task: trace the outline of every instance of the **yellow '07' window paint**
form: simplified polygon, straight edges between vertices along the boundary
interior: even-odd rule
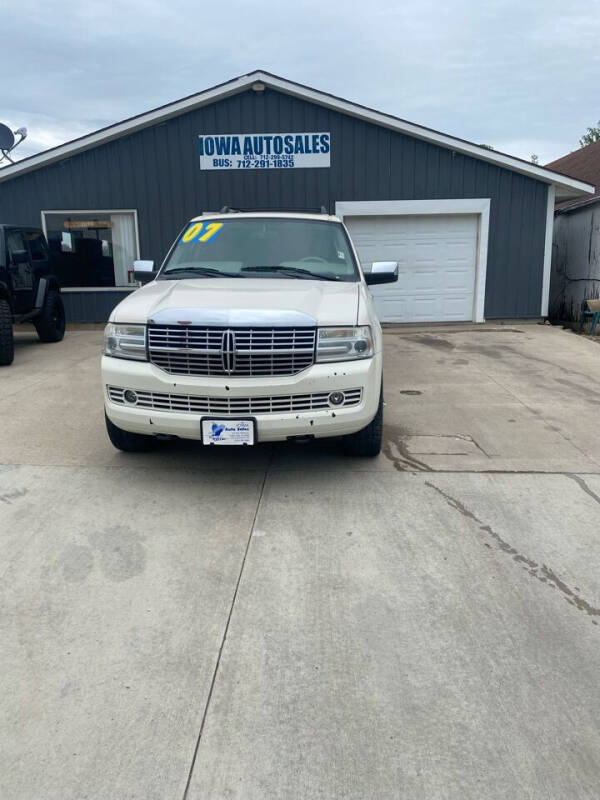
[[[208,223],[198,222],[193,224],[186,230],[181,239],[181,243],[200,242],[208,242],[217,236],[223,227],[224,223],[218,222],[212,222]]]

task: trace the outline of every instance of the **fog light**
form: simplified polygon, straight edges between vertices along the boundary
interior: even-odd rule
[[[124,393],[124,398],[126,402],[132,404],[136,404],[137,402],[137,394],[132,390],[126,390]]]
[[[344,401],[344,394],[341,392],[331,392],[328,398],[330,405],[337,406],[341,405]]]

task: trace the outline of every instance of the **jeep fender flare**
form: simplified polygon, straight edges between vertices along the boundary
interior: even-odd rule
[[[47,275],[40,278],[38,284],[34,306],[34,311],[36,312],[41,310],[48,292],[52,290],[60,292],[60,287],[56,278],[51,275]]]

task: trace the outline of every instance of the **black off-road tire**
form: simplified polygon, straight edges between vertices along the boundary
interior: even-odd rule
[[[110,440],[114,447],[124,452],[143,452],[151,449],[155,441],[153,437],[126,431],[121,429],[112,422],[105,413],[105,420],[107,432]]]
[[[8,366],[13,362],[14,356],[14,342],[12,316],[10,306],[6,300],[0,298],[0,366]]]
[[[45,342],[57,342],[63,339],[65,331],[65,313],[62,299],[59,292],[55,290],[49,290],[46,294],[42,308],[39,314],[33,319],[33,323],[37,331],[40,341]]]
[[[381,452],[382,442],[383,418],[383,387],[381,387],[379,403],[377,412],[374,418],[366,427],[355,433],[348,435],[343,438],[343,447],[347,455],[362,457],[375,457]]]

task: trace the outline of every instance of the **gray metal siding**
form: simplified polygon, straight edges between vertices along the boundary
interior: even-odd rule
[[[40,225],[40,209],[138,209],[141,256],[160,261],[185,220],[205,210],[217,210],[225,204],[245,208],[267,207],[316,208],[324,205],[333,213],[336,201],[468,198],[491,197],[491,205],[485,313],[488,318],[533,317],[540,316],[547,189],[544,183],[487,163],[268,89],[261,93],[247,91],[0,184],[0,219],[23,224]],[[199,171],[198,133],[276,132],[329,130],[332,135],[331,167],[327,169]]]
[[[129,292],[116,290],[112,291],[69,291],[61,292],[65,309],[66,318],[68,322],[76,323],[85,322],[96,322],[101,323],[107,320],[112,310],[123,300],[128,296]]]
[[[596,203],[571,211],[557,214],[554,221],[554,231],[549,310],[550,317],[558,321],[580,321],[582,308],[588,299],[597,299],[600,295],[600,204]]]

